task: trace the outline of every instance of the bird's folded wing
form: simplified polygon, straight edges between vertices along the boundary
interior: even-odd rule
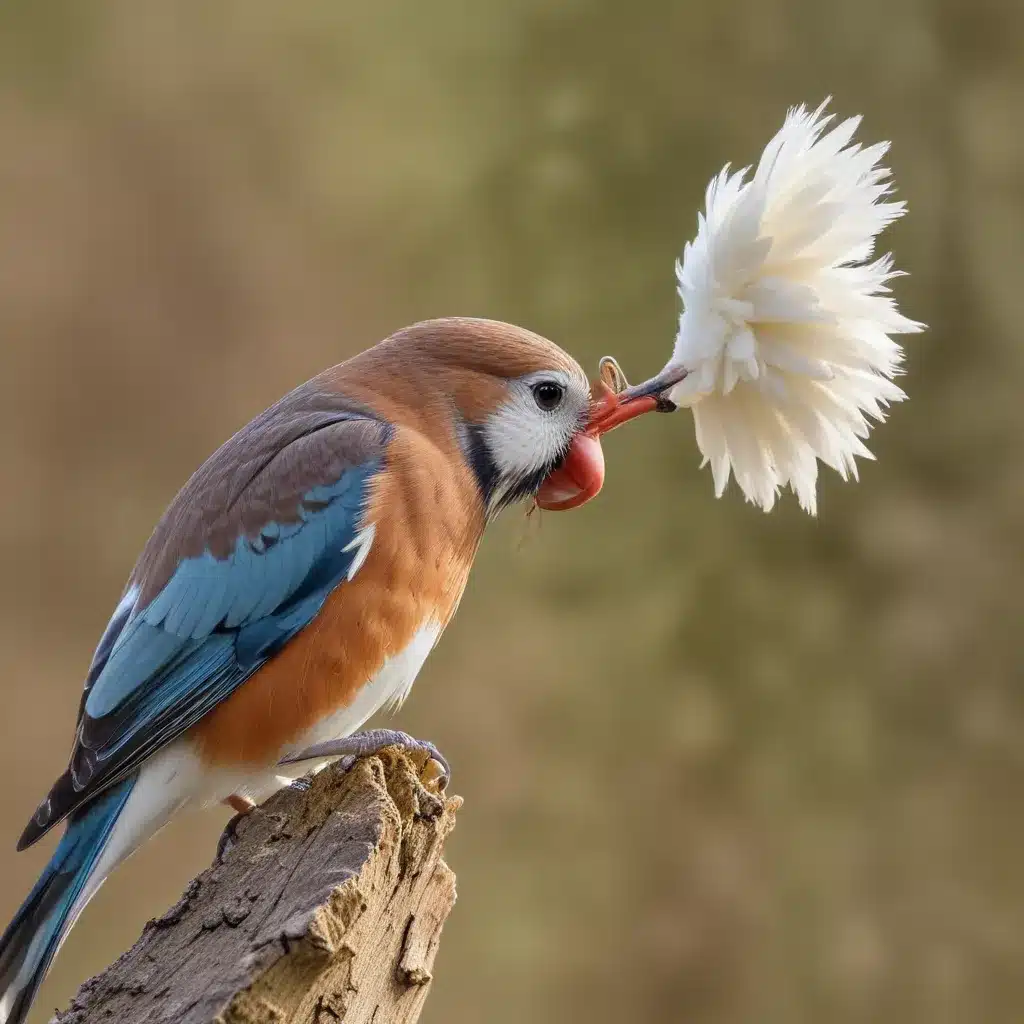
[[[75,744],[68,768],[27,826],[18,848],[31,844],[62,818],[132,770],[150,754],[184,732],[250,676],[315,616],[332,590],[355,572],[366,553],[360,541],[369,482],[383,466],[390,427],[360,413],[284,406],[273,409],[226,444],[193,477],[172,504],[143,553],[126,592],[97,649],[82,698]]]

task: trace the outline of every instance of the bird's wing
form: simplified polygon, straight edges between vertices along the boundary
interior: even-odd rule
[[[305,408],[302,402],[285,400],[228,442],[194,476],[171,505],[140,558],[123,599],[100,641],[86,682],[70,764],[27,826],[18,848],[31,844],[62,818],[137,767],[143,759],[184,732],[250,676],[315,616],[332,590],[358,570],[372,541],[372,530],[361,532],[369,481],[383,467],[390,426],[358,412]]]

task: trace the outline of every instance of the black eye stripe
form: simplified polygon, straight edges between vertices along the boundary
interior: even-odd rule
[[[532,392],[537,405],[541,410],[549,412],[560,406],[565,394],[565,389],[561,384],[554,381],[542,381],[532,386]]]

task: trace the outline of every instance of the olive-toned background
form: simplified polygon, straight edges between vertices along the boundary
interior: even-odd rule
[[[449,851],[461,897],[445,933],[427,1024],[650,1021],[724,1024],[1017,1022],[1024,1011],[1024,527],[1024,284],[1024,6],[1014,0],[431,0],[181,0],[169,3],[19,1],[0,8],[0,660],[2,665],[0,915],[12,913],[53,846],[14,856],[16,835],[66,758],[82,673],[137,552],[175,488],[223,438],[293,385],[411,320],[466,313],[516,321],[555,338],[590,368],[611,351],[636,379],[661,367],[675,331],[673,260],[692,231],[706,180],[725,162],[754,160],[791,104],[833,94],[839,112],[866,114],[865,139],[894,139],[891,164],[912,212],[885,240],[911,275],[896,288],[907,313],[933,326],[909,345],[908,404],[896,408],[856,486],[825,476],[819,520],[806,518],[791,498],[766,517],[732,491],[716,502],[686,414],[640,422],[607,441],[608,481],[601,499],[570,515],[507,516],[487,540],[461,611],[397,721],[445,749],[467,804]],[[75,929],[41,995],[37,1021],[126,946],[209,859],[226,811],[178,820],[114,877]]]

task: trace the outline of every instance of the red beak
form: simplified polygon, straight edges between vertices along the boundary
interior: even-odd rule
[[[554,511],[571,509],[584,504],[600,492],[604,481],[604,458],[599,436],[645,413],[656,411],[672,411],[676,406],[660,394],[685,376],[685,371],[676,370],[660,375],[641,385],[614,392],[603,380],[594,385],[598,396],[592,401],[588,426],[574,436],[568,453],[562,464],[547,477],[537,493],[536,502],[541,509]]]

